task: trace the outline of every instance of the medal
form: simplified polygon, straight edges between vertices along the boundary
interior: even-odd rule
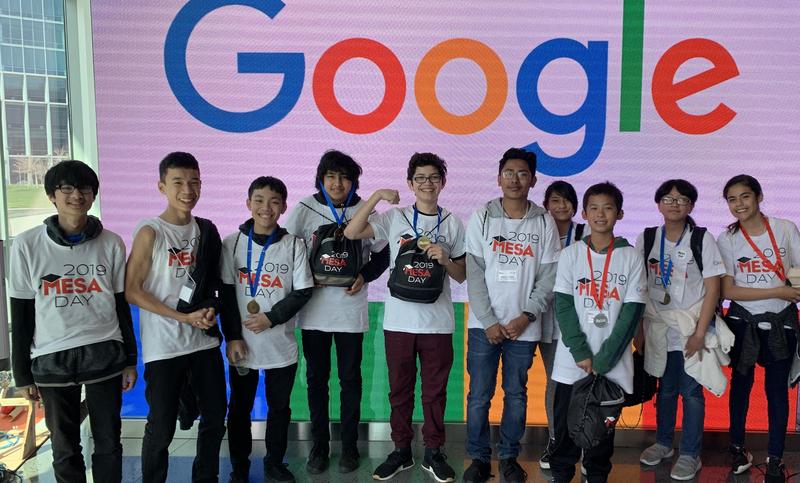
[[[670,293],[665,293],[664,296],[663,301],[660,303],[663,305],[667,305],[671,302],[671,298],[669,294]]]
[[[431,239],[426,236],[420,236],[417,240],[417,246],[420,250],[424,250],[432,244]]]
[[[661,280],[665,293],[663,300],[664,301],[659,302],[663,305],[668,305],[671,300],[669,293],[666,293],[667,287],[669,285],[673,266],[673,261],[671,257],[668,262],[665,262],[665,252],[666,230],[666,226],[662,226],[659,263],[659,277]],[[676,251],[687,231],[688,224],[685,224],[683,231],[680,236],[675,245]],[[678,257],[682,259],[681,252],[683,251],[678,250]]]
[[[602,312],[601,312],[594,316],[593,321],[595,325],[599,328],[607,327],[608,323],[608,317]]]
[[[342,239],[344,237],[343,233],[347,222],[346,215],[347,208],[350,204],[355,193],[355,185],[352,186],[349,192],[340,216],[335,207],[332,200],[326,190],[322,181],[319,184],[320,191],[323,195],[334,219],[337,225],[337,228],[334,232],[334,238],[338,240]]]
[[[413,217],[411,226],[415,236],[416,236],[416,243],[419,250],[423,251],[433,243],[430,237],[424,235],[420,235],[417,229],[418,216],[419,212],[414,204],[413,209]],[[434,229],[436,230],[435,236],[438,241],[439,229],[442,222],[441,214],[443,210],[439,207],[437,207],[437,224]],[[431,234],[434,230],[429,230],[428,233]]]
[[[250,300],[252,301],[248,302],[246,307],[249,314],[253,314],[254,315],[260,312],[260,306],[256,300]]]

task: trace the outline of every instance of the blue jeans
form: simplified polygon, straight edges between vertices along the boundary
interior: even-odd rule
[[[656,440],[658,444],[672,448],[676,418],[678,394],[682,399],[683,408],[682,429],[682,436],[680,444],[680,454],[696,457],[700,454],[704,423],[705,403],[702,386],[684,371],[684,357],[682,351],[669,351],[667,357],[667,361],[665,371],[660,381],[657,397],[657,425]]]
[[[470,376],[470,385],[467,400],[467,452],[471,458],[487,462],[491,459],[490,437],[488,416],[491,400],[494,395],[499,362],[502,357],[502,385],[504,393],[503,413],[500,428],[500,440],[497,450],[499,459],[516,458],[520,450],[519,442],[525,431],[526,421],[528,371],[532,364],[536,346],[536,342],[506,340],[499,344],[491,344],[487,338],[483,329],[469,329],[467,360],[467,369]]]

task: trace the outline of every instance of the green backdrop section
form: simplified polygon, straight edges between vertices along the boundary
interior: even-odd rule
[[[383,302],[369,302],[370,329],[365,335],[363,347],[362,375],[363,381],[363,393],[361,407],[361,421],[366,422],[389,422],[390,408],[388,399],[389,387],[382,325],[384,306]],[[464,385],[464,353],[466,346],[464,338],[465,310],[465,303],[454,303],[455,317],[455,330],[453,336],[454,360],[447,387],[446,422],[465,422],[464,405],[465,394]],[[309,420],[309,411],[307,401],[306,362],[302,355],[302,339],[298,328],[297,339],[301,355],[298,362],[298,370],[291,400],[292,418],[295,421]],[[329,411],[331,421],[339,421],[340,395],[341,391],[338,380],[335,350],[332,350]],[[420,380],[418,367],[415,394],[414,421],[422,421],[422,410],[420,398]]]

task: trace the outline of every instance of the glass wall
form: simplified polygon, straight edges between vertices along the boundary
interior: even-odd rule
[[[42,188],[44,174],[51,165],[71,157],[70,131],[63,0],[0,0],[0,91],[2,95],[2,115],[3,165],[6,194],[8,229],[7,236],[12,237],[41,222],[43,218],[54,211]]]

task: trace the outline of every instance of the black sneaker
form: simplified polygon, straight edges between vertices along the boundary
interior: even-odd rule
[[[248,475],[242,475],[235,472],[232,472],[230,475],[229,483],[248,483],[249,481]]]
[[[549,439],[546,447],[539,460],[539,465],[541,469],[550,470],[550,458],[555,448],[555,439]]]
[[[341,456],[339,462],[339,472],[343,474],[350,473],[354,471],[359,468],[360,464],[359,459],[360,459],[360,455],[357,448],[353,447],[354,448],[343,448]]]
[[[307,472],[314,475],[322,473],[328,468],[329,462],[329,446],[327,442],[316,441],[313,445],[307,461],[306,468]]]
[[[506,483],[524,483],[527,479],[527,473],[524,471],[515,458],[509,458],[505,459],[502,459],[499,464],[499,471]]]
[[[294,482],[296,481],[294,476],[288,469],[286,464],[265,463],[264,472],[266,480],[269,480],[281,482]]]
[[[414,466],[414,463],[410,448],[406,448],[402,449],[397,449],[388,455],[386,461],[377,467],[373,474],[373,479],[382,481],[390,479],[400,472],[408,469]]]
[[[733,474],[737,475],[746,472],[752,465],[752,455],[743,447],[734,446],[732,445],[729,450],[732,459],[731,466]]]
[[[483,483],[488,481],[493,476],[491,473],[491,463],[473,459],[471,464],[463,474],[463,479],[464,483]]]
[[[455,481],[455,472],[451,466],[446,462],[447,456],[438,448],[434,449],[426,447],[425,452],[424,460],[422,464],[423,469],[431,473],[438,482],[442,483]]]
[[[765,483],[785,483],[787,479],[785,466],[780,458],[767,457],[767,468],[765,476]]]

